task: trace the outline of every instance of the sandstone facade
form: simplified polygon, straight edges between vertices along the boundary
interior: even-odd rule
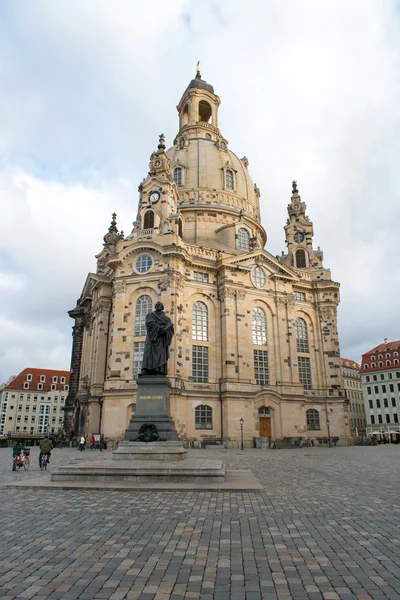
[[[239,446],[242,420],[245,445],[250,446],[258,436],[271,439],[327,437],[329,420],[331,434],[347,439],[350,433],[342,386],[336,312],[339,301],[339,284],[331,280],[330,270],[324,268],[322,251],[313,249],[313,227],[294,182],[285,230],[287,253],[278,258],[265,251],[266,233],[260,221],[260,191],[250,178],[247,157],[240,159],[228,148],[228,143],[218,128],[219,98],[198,73],[185,91],[178,106],[180,125],[173,147],[167,150],[162,135],[157,149],[151,156],[148,177],[139,185],[139,209],[132,233],[126,237],[118,232],[115,215],[104,239],[104,248],[97,256],[97,272],[89,274],[79,301],[70,314],[74,321],[71,385],[65,413],[65,428],[72,434],[102,432],[107,440],[121,439],[135,406],[136,384],[145,337],[144,316],[160,299],[176,328],[167,372],[172,385],[171,410],[180,436],[199,441],[209,438],[224,439],[228,445]]]

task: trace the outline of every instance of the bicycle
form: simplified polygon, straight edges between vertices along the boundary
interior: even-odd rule
[[[28,470],[30,466],[30,460],[29,458],[30,454],[30,450],[25,450],[24,449],[22,457],[21,454],[20,454],[14,457],[13,462],[13,471],[15,471],[23,467],[25,469],[23,470]]]
[[[41,454],[40,461],[40,470],[47,470],[48,458],[48,454]]]

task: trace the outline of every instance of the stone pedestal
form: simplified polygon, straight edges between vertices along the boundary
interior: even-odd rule
[[[135,413],[131,418],[127,429],[125,432],[124,441],[131,442],[137,440],[140,427],[144,424],[154,424],[162,441],[178,441],[178,436],[175,427],[174,421],[170,414],[170,394],[171,384],[166,376],[158,375],[139,375],[137,382],[138,388],[136,407]]]
[[[120,441],[118,447],[112,454],[112,459],[117,460],[164,461],[178,461],[186,458],[187,451],[179,441],[155,442],[152,443]]]

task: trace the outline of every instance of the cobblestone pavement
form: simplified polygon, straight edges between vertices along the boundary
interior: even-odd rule
[[[400,599],[400,445],[375,447],[329,448],[307,448],[292,450],[192,450],[190,454],[224,459],[228,469],[251,469],[266,488],[263,492],[151,492],[142,491],[128,492],[48,489],[38,490],[5,488],[3,483],[43,476],[37,466],[37,449],[33,449],[31,471],[11,473],[11,449],[0,449],[0,598],[7,600],[18,598],[81,600],[181,600],[185,598],[208,600],[310,599],[338,600]],[[67,449],[54,451],[50,467],[78,460],[97,460],[108,454]]]

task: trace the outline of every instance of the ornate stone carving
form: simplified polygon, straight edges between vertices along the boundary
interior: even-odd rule
[[[125,292],[125,281],[121,280],[114,280],[113,285],[113,296],[116,298],[114,299],[118,299],[122,298]]]

